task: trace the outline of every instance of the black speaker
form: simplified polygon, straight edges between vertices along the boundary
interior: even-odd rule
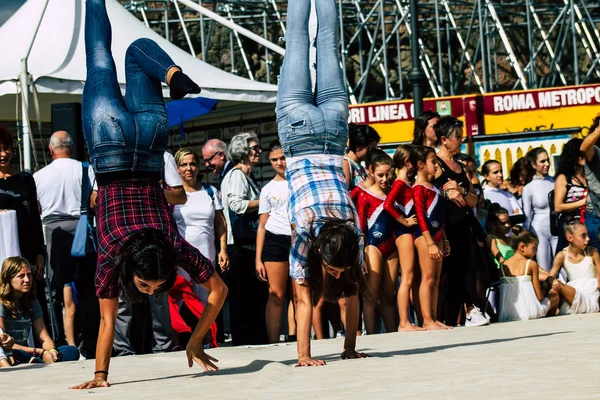
[[[82,128],[82,112],[81,103],[62,103],[58,104],[52,104],[51,107],[52,132],[63,130],[67,132],[72,137],[73,143],[73,157],[80,161],[85,161],[84,146],[84,138]]]

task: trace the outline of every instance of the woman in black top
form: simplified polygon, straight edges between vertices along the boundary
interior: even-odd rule
[[[439,119],[435,127],[436,135],[440,146],[438,154],[439,171],[433,183],[442,190],[442,197],[445,201],[446,217],[446,225],[445,230],[452,252],[443,262],[441,282],[445,287],[440,289],[440,296],[439,319],[449,325],[457,325],[462,306],[466,303],[467,311],[465,326],[485,325],[489,323],[483,316],[480,309],[477,305],[476,264],[473,259],[472,248],[475,235],[481,232],[473,232],[479,225],[473,215],[473,209],[477,204],[478,197],[475,193],[469,177],[461,164],[454,160],[454,156],[460,152],[463,138],[463,123],[455,117],[446,116]]]
[[[38,282],[43,277],[44,269],[44,245],[41,221],[38,206],[35,182],[30,172],[20,172],[11,166],[13,137],[8,129],[0,125],[0,210],[15,210],[17,215],[17,221],[19,244],[22,257],[26,258],[30,264],[36,267],[35,276]]]

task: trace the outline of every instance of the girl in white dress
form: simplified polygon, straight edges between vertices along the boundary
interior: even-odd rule
[[[549,314],[549,310],[556,309],[559,299],[556,293],[551,291],[547,297],[543,294],[539,278],[539,266],[533,259],[536,254],[539,241],[536,235],[530,231],[522,229],[511,238],[511,244],[516,253],[501,265],[499,322],[535,319],[541,318]]]
[[[560,309],[560,314],[574,314],[598,312],[600,308],[599,300],[600,296],[599,288],[600,278],[600,255],[594,247],[588,245],[590,240],[586,226],[580,220],[575,219],[565,223],[564,232],[569,245],[555,257],[550,276],[555,277],[563,266],[568,278],[567,285],[555,279],[552,286],[564,301]]]

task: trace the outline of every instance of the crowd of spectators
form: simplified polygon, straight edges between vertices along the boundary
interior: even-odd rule
[[[357,209],[365,242],[365,289],[362,295],[360,325],[346,327],[344,316],[345,299],[322,299],[314,304],[313,331],[316,339],[342,335],[350,328],[366,334],[400,330],[449,329],[454,326],[482,326],[491,322],[537,318],[563,313],[597,312],[600,271],[600,148],[595,144],[600,137],[599,116],[584,138],[572,138],[563,147],[554,177],[549,175],[551,158],[543,147],[534,148],[513,164],[506,180],[499,160],[486,160],[480,167],[472,157],[463,153],[462,121],[427,111],[415,119],[414,143],[399,146],[393,157],[378,148],[379,135],[367,126],[351,126],[349,144],[343,166],[345,182]],[[286,160],[281,146],[276,140],[265,150],[254,133],[239,133],[227,144],[215,138],[206,142],[200,154],[186,147],[164,157],[163,188],[181,236],[214,264],[229,289],[227,304],[203,342],[206,348],[225,344],[255,345],[295,339],[295,298],[289,276],[289,257],[292,231],[288,211],[290,193],[286,179]],[[94,284],[97,256],[94,246],[83,256],[74,257],[71,252],[78,225],[83,218],[93,229],[97,194],[93,167],[72,158],[73,142],[68,132],[54,132],[48,145],[53,162],[33,174],[13,168],[13,138],[9,130],[0,126],[0,208],[3,242],[11,235],[17,245],[4,245],[0,278],[0,367],[29,362],[52,362],[94,357],[100,317]],[[145,295],[140,304],[120,298],[112,353],[117,356],[182,349],[206,301],[207,291],[180,268],[172,292]],[[263,150],[276,175],[269,182],[258,183],[252,170],[260,167]],[[204,170],[215,175],[215,185],[202,183],[200,174]]]

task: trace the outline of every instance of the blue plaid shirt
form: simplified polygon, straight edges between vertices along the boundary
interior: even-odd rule
[[[290,198],[288,212],[295,227],[292,231],[292,242],[290,254],[290,276],[301,283],[306,276],[305,269],[307,262],[308,252],[311,242],[318,234],[323,224],[322,218],[333,217],[345,220],[353,220],[356,233],[359,238],[359,265],[362,265],[364,245],[364,238],[359,226],[357,213],[350,197],[343,169],[343,157],[331,155],[311,155],[299,157],[288,157],[286,176],[290,190]]]

